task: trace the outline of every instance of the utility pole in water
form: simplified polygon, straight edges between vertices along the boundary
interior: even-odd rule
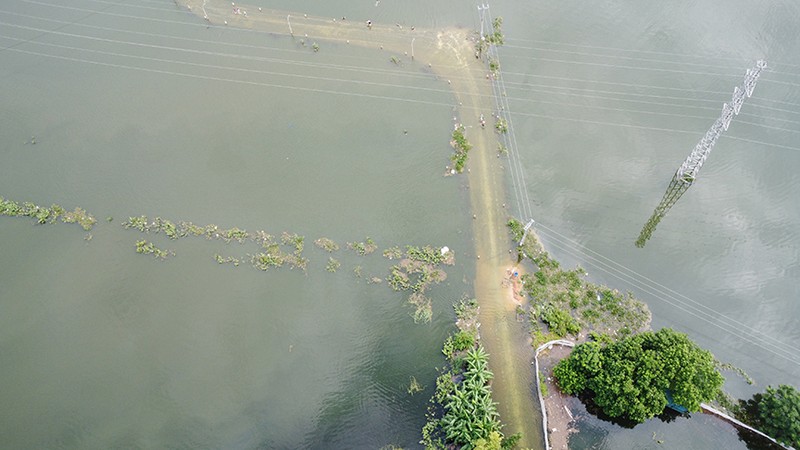
[[[738,114],[744,101],[745,97],[751,97],[756,84],[761,73],[767,66],[766,61],[758,60],[754,68],[747,70],[742,86],[735,86],[733,94],[731,104],[724,103],[721,114],[673,176],[668,188],[653,214],[644,226],[635,244],[639,248],[643,247],[652,234],[659,222],[670,209],[694,182],[699,171],[722,133],[727,130],[733,117]]]
[[[480,37],[482,41],[484,38],[484,28],[486,12],[490,9],[488,4],[482,4],[477,7],[479,12],[480,18]]]

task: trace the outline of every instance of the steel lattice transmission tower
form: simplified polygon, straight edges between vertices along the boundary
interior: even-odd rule
[[[751,97],[761,72],[767,67],[766,61],[758,60],[753,68],[747,69],[742,86],[735,86],[730,105],[724,102],[721,114],[676,172],[671,181],[661,201],[650,218],[644,226],[636,242],[636,246],[641,248],[651,236],[657,225],[667,212],[678,200],[694,182],[701,168],[721,134],[727,130],[733,117],[738,114],[744,101],[745,97]]]

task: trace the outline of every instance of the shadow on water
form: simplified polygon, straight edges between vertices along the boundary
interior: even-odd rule
[[[601,408],[594,403],[592,394],[584,394],[579,397],[587,412],[596,418],[602,421],[611,423],[620,427],[628,429],[632,429],[638,425],[640,425],[640,423],[620,417],[611,417],[604,413]],[[669,408],[665,408],[664,412],[656,417],[656,418],[665,423],[675,422],[678,417],[689,417],[689,414],[683,414]]]
[[[700,413],[690,414],[683,414],[669,408],[653,419],[642,423],[606,415],[593,401],[593,395],[586,394],[569,399],[569,407],[575,417],[575,422],[569,427],[580,431],[569,436],[569,448],[574,450],[581,449],[605,449],[617,448],[621,445],[630,445],[636,448],[659,448],[666,443],[670,449],[674,444],[685,445],[694,445],[686,448],[709,448],[704,445],[713,442],[713,448],[727,448],[733,441],[732,437],[736,436],[749,450],[781,450],[782,447],[755,433],[743,428],[736,427],[713,415]],[[707,443],[687,441],[691,434],[690,430],[696,428],[708,431]],[[736,434],[732,435],[729,427],[734,427]],[[635,428],[637,432],[625,432]]]

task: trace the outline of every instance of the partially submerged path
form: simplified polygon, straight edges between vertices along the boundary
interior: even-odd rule
[[[373,23],[368,27],[365,21],[314,17],[302,13],[261,10],[254,6],[219,0],[175,0],[179,5],[187,7],[213,25],[233,26],[288,36],[291,31],[295,39],[304,39],[306,43],[332,41],[370,48],[379,48],[409,62],[413,43],[414,62],[428,69],[452,90],[455,100],[455,114],[458,121],[474,125],[466,135],[474,146],[467,164],[471,206],[475,217],[473,231],[476,258],[475,295],[481,306],[482,339],[490,356],[490,366],[495,375],[493,390],[503,422],[507,424],[505,435],[523,432],[519,447],[539,448],[543,446],[541,431],[541,416],[538,408],[532,368],[533,352],[524,328],[516,320],[516,303],[503,286],[506,269],[514,263],[509,252],[509,240],[505,225],[507,215],[503,208],[505,200],[503,159],[497,159],[498,140],[490,122],[485,130],[477,126],[480,113],[489,119],[495,105],[491,85],[486,78],[488,71],[483,62],[475,58],[471,31],[457,28],[430,30],[405,28],[390,24]]]

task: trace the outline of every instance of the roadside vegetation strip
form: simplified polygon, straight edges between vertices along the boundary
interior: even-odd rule
[[[465,136],[465,126],[458,124],[452,134],[451,146],[455,149],[455,153],[450,157],[454,165],[453,169],[458,173],[462,173],[465,167],[468,156],[468,152],[471,150],[472,146]]]
[[[531,229],[526,236],[522,246],[518,246],[518,263],[527,258],[537,267],[533,275],[521,275],[522,291],[530,300],[528,314],[534,346],[550,340],[572,336],[577,340],[600,334],[618,337],[628,336],[649,329],[651,314],[647,305],[629,293],[623,294],[618,291],[585,280],[586,272],[580,267],[567,271],[544,250],[535,233]],[[522,223],[512,218],[507,223],[513,240],[518,243],[523,238],[524,230]]]
[[[30,202],[25,202],[19,203],[15,201],[6,199],[0,196],[0,215],[12,217],[29,217],[35,219],[38,224],[54,223],[58,220],[64,223],[78,223],[83,229],[87,231],[91,230],[96,222],[96,218],[78,206],[72,211],[68,211],[58,204],[53,204],[49,207],[44,207],[36,205]]]
[[[492,398],[491,382],[494,374],[488,369],[488,355],[480,342],[478,316],[479,308],[476,299],[463,299],[454,305],[457,319],[456,324],[458,331],[447,338],[442,349],[447,361],[444,371],[436,380],[436,390],[428,408],[427,421],[422,430],[422,443],[428,449],[447,449],[451,448],[474,449],[512,449],[521,437],[520,433],[505,437],[501,431],[503,427],[497,409],[497,405]]]

